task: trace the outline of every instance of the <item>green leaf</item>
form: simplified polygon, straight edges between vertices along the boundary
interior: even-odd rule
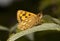
[[[31,28],[20,32],[13,35],[14,36],[8,37],[10,38],[6,41],[14,41],[19,38],[23,36],[34,32],[47,30],[55,30],[60,31],[60,26],[54,23],[44,23],[41,25],[35,26]]]
[[[0,30],[4,30],[8,31],[10,30],[6,27],[0,25]]]

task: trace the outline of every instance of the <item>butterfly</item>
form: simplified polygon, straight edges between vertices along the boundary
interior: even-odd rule
[[[25,30],[32,27],[36,25],[41,24],[42,14],[43,13],[35,14],[34,13],[22,10],[18,10],[17,13],[17,17],[18,25],[18,29],[23,30]]]

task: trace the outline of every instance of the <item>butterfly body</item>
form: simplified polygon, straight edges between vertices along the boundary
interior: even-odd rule
[[[27,11],[19,10],[18,9],[17,15],[18,25],[18,29],[23,30],[30,28],[35,25],[40,24],[42,16],[41,17],[41,13],[39,17],[39,14],[37,15],[33,13]]]

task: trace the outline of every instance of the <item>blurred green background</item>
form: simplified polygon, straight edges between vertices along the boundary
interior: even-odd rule
[[[47,14],[47,15],[49,15],[58,19],[60,19],[60,0],[13,0],[13,2],[11,2],[11,4],[7,5],[6,6],[4,5],[3,7],[2,4],[0,3],[1,5],[0,5],[0,25],[5,26],[6,28],[10,29],[11,27],[17,23],[16,14],[17,13],[17,10],[26,10],[26,11],[33,12],[33,13],[38,14],[41,11],[43,12],[43,15]],[[50,34],[48,33],[48,35],[47,35],[47,33],[44,36],[42,36],[40,38],[35,35],[35,37],[37,37],[37,38],[35,38],[35,40],[34,41],[58,41],[59,40],[60,41],[60,35],[59,36],[60,32],[54,32],[53,34]],[[0,39],[1,41],[6,41],[9,36],[9,31],[5,31],[5,30],[0,30]],[[52,40],[52,37],[49,36],[55,36],[53,37],[54,38],[54,40]],[[48,36],[50,40],[48,40]],[[40,34],[37,34],[40,35]],[[42,32],[44,34],[44,33]],[[53,35],[53,34],[55,34]],[[57,37],[55,38],[55,37]],[[45,39],[43,40],[43,39]],[[4,4],[4,3],[3,3]],[[8,4],[8,3],[7,3]],[[50,32],[51,33],[51,32]],[[42,38],[42,39],[41,39]],[[38,39],[38,40],[37,40]],[[40,39],[40,40],[39,39]],[[56,39],[57,39],[57,40]],[[29,40],[28,40],[29,41]]]

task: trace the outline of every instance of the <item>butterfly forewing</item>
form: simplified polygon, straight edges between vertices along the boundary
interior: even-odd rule
[[[38,24],[40,20],[38,16],[38,15],[35,14],[27,11],[19,10],[18,9],[17,15],[18,25],[18,29],[23,30],[30,28],[33,26]]]

